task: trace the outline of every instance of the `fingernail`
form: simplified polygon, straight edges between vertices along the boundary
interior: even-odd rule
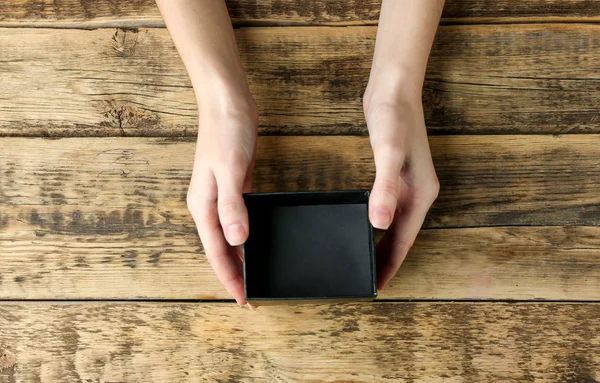
[[[251,309],[250,310],[254,311],[259,307],[257,306],[253,306],[248,303],[247,302],[247,306]]]
[[[390,225],[392,221],[392,215],[387,209],[379,208],[375,208],[373,212],[372,222],[373,226],[379,229],[387,229]]]
[[[245,231],[242,225],[238,223],[234,223],[236,224],[229,225],[227,229],[227,239],[231,246],[237,246],[243,244],[245,235]]]

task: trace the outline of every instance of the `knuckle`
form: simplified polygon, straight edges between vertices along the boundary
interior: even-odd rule
[[[428,207],[432,205],[439,195],[440,189],[440,183],[435,173],[432,174],[432,175],[420,181],[418,185],[419,186],[415,185],[414,192],[414,203],[419,206],[427,205]]]
[[[425,183],[423,187],[423,194],[428,203],[432,203],[436,200],[439,195],[440,189],[440,183],[438,178],[434,173]]]
[[[439,180],[437,176],[434,176],[433,187],[432,185],[433,194],[432,192],[434,201],[439,195],[441,186]]]
[[[193,219],[196,224],[197,228],[201,231],[206,228],[211,227],[210,222],[216,218],[216,213],[212,211],[212,209],[208,208],[203,204],[201,202],[200,197],[191,193],[187,194],[186,202],[188,210]]]
[[[193,192],[189,189],[186,198],[186,204],[191,214],[194,215],[196,210],[197,210],[198,204],[199,206],[197,197],[195,197]]]
[[[243,203],[239,198],[235,197],[227,197],[219,199],[218,204],[219,211],[221,218],[229,219],[234,218],[242,213],[244,207]]]
[[[386,179],[380,179],[377,186],[379,192],[389,196],[393,198],[394,200],[398,200],[400,196],[399,189],[399,184],[398,180]]]

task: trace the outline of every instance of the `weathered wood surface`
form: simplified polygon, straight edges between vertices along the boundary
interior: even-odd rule
[[[18,29],[0,30],[0,75],[4,79],[0,94],[0,135],[43,136],[195,136],[197,120],[196,105],[187,75],[166,29],[143,29],[138,31],[106,30]],[[600,81],[596,64],[600,58],[600,25],[543,24],[537,25],[441,26],[430,59],[424,94],[425,114],[430,134],[598,133],[598,105],[600,101]],[[367,134],[361,99],[368,77],[376,27],[356,27],[348,28],[313,27],[307,28],[249,28],[236,31],[244,64],[261,112],[261,134]]]
[[[466,136],[440,136],[429,139],[443,189],[401,271],[379,298],[394,300],[545,300],[596,301],[584,303],[385,302],[332,306],[263,307],[254,313],[230,303],[41,303],[0,303],[0,383],[79,381],[125,382],[222,381],[349,381],[438,382],[487,381],[596,382],[600,380],[600,141],[598,125],[600,26],[588,23],[600,22],[600,2],[583,0],[543,1],[448,0],[428,67],[423,98],[430,135],[458,134]],[[185,203],[196,134],[196,106],[187,76],[153,1],[14,0],[0,3],[0,50],[0,136],[147,136],[191,137],[184,140],[145,138],[32,139],[0,137],[0,300],[145,300],[230,299],[210,269]],[[234,25],[245,27],[280,25],[355,25],[351,28],[244,28],[236,30],[242,58],[261,109],[261,135],[367,134],[360,104],[370,64],[381,0],[227,0]],[[363,137],[261,137],[255,180],[255,191],[370,188],[374,173],[368,140]],[[468,136],[474,134],[579,134],[568,136]]]
[[[133,27],[148,27],[165,26],[153,0],[135,0],[125,1],[103,0],[92,1],[72,0],[53,1],[49,0],[12,0],[0,4],[0,27],[50,26],[66,28]],[[246,26],[261,25],[348,25],[377,24],[382,0],[226,0],[234,24]],[[447,0],[442,18],[442,23],[501,23],[554,21],[587,22],[597,22],[600,18],[600,5],[597,1],[581,0],[564,0],[556,1],[534,0],[519,1],[503,0],[494,1],[484,0]]]
[[[442,190],[425,223],[426,228],[520,225],[600,225],[600,156],[599,135],[566,135],[562,136],[441,136],[430,138],[430,145]],[[1,142],[4,149],[0,154],[2,174],[1,200],[6,207],[31,206],[46,210],[54,206],[109,209],[118,208],[123,215],[126,209],[151,208],[179,222],[188,215],[184,202],[190,175],[195,143],[159,138],[84,138],[53,140],[43,139],[3,138]],[[307,190],[369,189],[375,175],[368,137],[260,137],[254,187],[259,192]]]
[[[71,229],[56,230],[11,220],[0,232],[0,279],[1,283],[0,299],[232,299],[221,286],[205,258],[198,239],[190,226],[178,231],[164,223],[148,224],[142,219],[139,225],[118,222],[101,222],[102,215],[93,211],[87,215],[91,223],[71,223]],[[399,273],[379,295],[380,299],[489,299],[600,300],[600,228],[596,227],[508,227],[422,230]],[[54,215],[61,218],[65,209],[56,209]],[[65,214],[67,220],[77,213],[67,210]],[[120,233],[105,234],[106,227]],[[143,237],[137,233],[142,230],[149,234]]]
[[[203,256],[201,245],[185,204],[195,143],[161,138],[77,138],[57,139],[1,138],[0,163],[0,298],[21,299],[85,298],[140,299],[194,299],[227,298]],[[600,158],[597,134],[560,136],[442,136],[429,139],[442,191],[426,220],[424,228],[445,230],[423,230],[400,275],[380,297],[385,298],[455,299],[600,299],[600,227],[600,194]],[[367,137],[260,137],[254,191],[327,190],[369,188],[375,173]],[[555,227],[485,227],[509,225],[559,225]],[[591,227],[560,227],[564,225],[582,225]]]
[[[600,379],[600,304],[520,303],[385,303],[328,306],[264,307],[255,312],[229,304],[125,304],[105,303],[69,304],[0,304],[0,324],[3,347],[16,356],[16,364],[0,372],[0,382],[99,381],[103,382],[296,381],[306,382],[375,381],[404,382],[520,381],[553,382],[594,382]]]

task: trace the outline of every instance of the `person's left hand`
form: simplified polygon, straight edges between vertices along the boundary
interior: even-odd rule
[[[412,246],[421,227],[427,212],[438,195],[439,185],[430,152],[424,119],[420,92],[390,91],[390,84],[383,82],[380,87],[372,76],[364,96],[363,104],[376,166],[376,176],[369,203],[369,218],[375,228],[388,230],[377,246],[377,286],[380,290],[384,288],[395,274]]]

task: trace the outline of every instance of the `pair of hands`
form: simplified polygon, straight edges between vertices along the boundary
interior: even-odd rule
[[[240,96],[228,97],[225,103],[216,98],[201,104],[197,147],[192,176],[187,198],[187,204],[195,222],[208,259],[221,283],[240,305],[245,303],[240,245],[247,239],[249,231],[248,216],[242,194],[251,190],[257,136],[258,120],[257,106],[249,92],[245,88]],[[388,230],[377,246],[377,288],[383,289],[399,268],[418,233],[428,210],[438,194],[439,184],[431,157],[424,120],[420,92],[414,92],[410,95],[391,94],[389,85],[372,77],[362,100],[376,167],[376,176],[369,203],[369,218],[374,227]]]

